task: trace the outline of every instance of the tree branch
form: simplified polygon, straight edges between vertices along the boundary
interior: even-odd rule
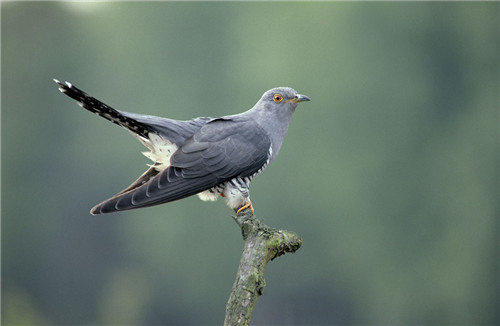
[[[245,326],[249,325],[258,296],[262,294],[265,286],[264,271],[267,263],[277,257],[289,252],[293,253],[299,249],[302,243],[302,239],[296,233],[283,230],[272,229],[256,218],[250,209],[246,209],[233,218],[241,229],[244,242],[244,247],[235,281],[226,307],[225,326],[243,325]]]

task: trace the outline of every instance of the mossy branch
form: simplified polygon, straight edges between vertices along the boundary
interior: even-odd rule
[[[267,263],[277,257],[289,252],[293,253],[301,247],[302,240],[296,233],[288,231],[272,229],[256,218],[251,209],[247,209],[232,217],[241,229],[244,242],[244,247],[235,281],[226,308],[224,326],[249,325],[258,296],[262,294],[265,286],[264,271]]]

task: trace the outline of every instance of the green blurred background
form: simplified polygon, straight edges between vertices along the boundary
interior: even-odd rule
[[[112,3],[9,2],[1,4],[2,116],[2,325],[222,325],[225,305],[234,280],[242,247],[241,234],[224,202],[204,203],[195,197],[157,207],[96,217],[90,216],[89,208],[128,185],[145,170],[148,160],[139,153],[146,149],[125,131],[84,110],[59,92],[51,78],[69,81],[108,104],[122,110],[181,119],[238,113],[250,108],[267,88],[289,85],[314,100],[299,106],[278,160],[252,183],[252,199],[258,216],[271,226],[292,230],[303,236],[303,246],[297,253],[272,261],[266,271],[267,288],[255,307],[253,325],[491,325],[499,324],[498,244],[499,188],[498,120],[499,98],[499,2],[411,3],[280,2],[270,3],[186,2]]]

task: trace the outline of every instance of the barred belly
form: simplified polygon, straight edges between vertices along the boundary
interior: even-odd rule
[[[218,199],[221,195],[225,198],[229,207],[236,209],[244,205],[248,202],[249,198],[249,184],[252,179],[248,177],[240,178],[242,177],[237,177],[228,181],[211,188],[211,189],[198,193],[199,199],[206,201],[214,201]]]

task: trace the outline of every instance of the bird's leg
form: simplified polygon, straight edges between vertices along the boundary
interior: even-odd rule
[[[253,211],[251,212],[254,213],[254,209],[250,200],[248,200],[248,202],[237,210],[236,213],[238,216],[239,214],[242,210],[243,210],[247,208],[249,208]]]

